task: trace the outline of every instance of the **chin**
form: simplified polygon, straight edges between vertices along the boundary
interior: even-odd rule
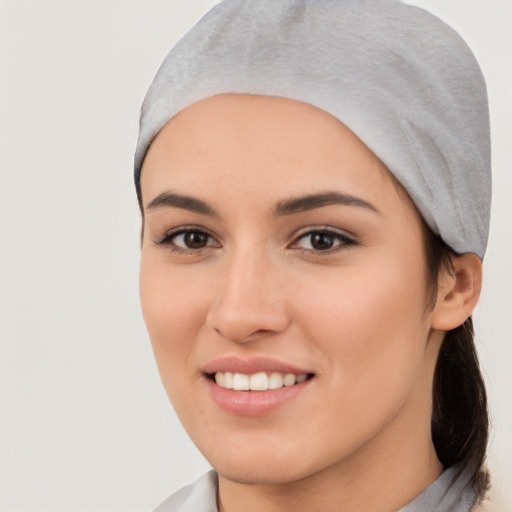
[[[302,442],[286,441],[267,434],[263,436],[252,436],[248,435],[244,438],[231,439],[232,442],[208,443],[208,449],[201,451],[219,475],[233,482],[252,485],[277,485],[290,484],[310,477],[336,465],[349,455],[331,449],[328,454],[314,443],[309,444]]]
[[[306,461],[311,458],[304,455],[294,442],[287,442],[272,429],[258,432],[225,432],[221,436],[211,431],[205,436],[191,436],[196,445],[217,473],[228,480],[242,484],[283,484],[304,477],[308,470],[302,467]]]
[[[272,460],[268,460],[264,463],[256,464],[249,460],[241,461],[231,463],[225,461],[213,467],[220,476],[236,483],[250,485],[283,485],[292,483],[303,479],[316,473],[310,469],[299,467],[295,464],[288,461]]]

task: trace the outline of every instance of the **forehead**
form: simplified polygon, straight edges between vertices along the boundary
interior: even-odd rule
[[[221,184],[229,184],[229,191],[241,194],[256,194],[260,192],[270,199],[285,195],[299,195],[307,191],[317,192],[335,188],[344,193],[394,198],[410,203],[407,193],[382,163],[352,131],[331,115],[310,105],[289,99],[247,95],[220,95],[198,102],[178,114],[161,130],[148,151],[141,176],[141,185],[146,202],[166,189],[180,188],[193,189],[200,194],[214,195],[222,189]]]

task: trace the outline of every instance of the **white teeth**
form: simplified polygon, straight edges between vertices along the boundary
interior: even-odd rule
[[[249,388],[250,380],[248,375],[237,373],[236,372],[233,376],[233,389],[236,390],[249,390]]]
[[[279,389],[279,388],[283,387],[283,375],[279,373],[275,372],[270,375],[269,380],[269,389]]]
[[[228,389],[232,389],[233,387],[233,373],[229,372],[225,372],[224,375],[224,379],[223,386]],[[223,373],[221,372],[216,372],[219,373]]]
[[[249,384],[250,390],[257,391],[262,391],[268,389],[268,384],[269,380],[267,374],[263,372],[259,372],[250,376],[250,382]]]
[[[221,387],[225,387],[224,383],[225,379],[225,374],[220,372],[217,372],[215,375],[215,382]]]
[[[283,384],[288,387],[294,385],[296,381],[296,376],[293,374],[286,374],[283,379]]]
[[[307,378],[307,374],[284,374],[277,372],[273,372],[269,374],[261,372],[250,375],[240,373],[222,372],[215,372],[215,381],[218,386],[228,389],[233,389],[239,391],[263,391],[282,388],[283,386],[288,387],[298,383],[304,382]]]

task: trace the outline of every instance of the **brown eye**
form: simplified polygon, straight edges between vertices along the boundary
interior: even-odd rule
[[[342,249],[356,244],[356,242],[347,236],[337,232],[329,230],[312,230],[300,236],[294,245],[301,249],[312,252],[328,252],[334,250]]]
[[[210,247],[218,247],[220,246],[216,240],[207,232],[199,229],[181,229],[167,234],[162,241],[157,242],[158,245],[164,245],[172,250],[181,251],[195,251]]]
[[[208,245],[209,237],[207,233],[199,231],[189,231],[184,233],[183,234],[183,243],[185,247],[192,249],[198,249],[206,247]]]
[[[336,240],[334,235],[330,233],[322,232],[316,232],[310,235],[310,243],[313,249],[322,251],[323,250],[327,250],[333,247]]]

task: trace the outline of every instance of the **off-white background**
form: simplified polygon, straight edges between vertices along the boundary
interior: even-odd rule
[[[0,366],[0,511],[5,512],[149,511],[174,490],[198,477],[208,467],[177,422],[161,386],[139,309],[137,283],[139,219],[131,175],[140,101],[157,68],[170,47],[216,1],[212,0],[0,0],[1,329]],[[496,510],[511,510],[512,456],[512,186],[511,174],[512,4],[509,0],[415,0],[456,27],[476,52],[488,81],[492,119],[495,194],[490,245],[485,263],[486,279],[481,303],[475,316],[479,348],[488,383],[494,427],[489,460],[494,477]]]

